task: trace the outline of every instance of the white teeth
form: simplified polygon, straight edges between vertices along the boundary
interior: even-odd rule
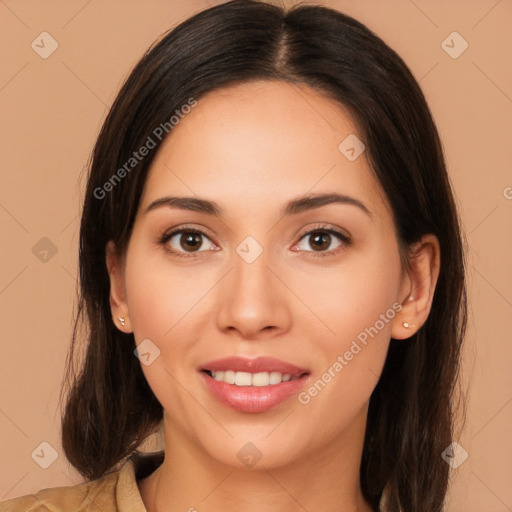
[[[272,372],[269,374],[269,383],[273,385],[275,384],[279,384],[283,379],[283,375],[279,372]]]
[[[282,382],[293,380],[298,377],[291,378],[291,374],[283,374],[279,372],[261,372],[252,374],[248,372],[237,372],[228,370],[226,371],[211,371],[212,376],[215,380],[239,386],[253,386],[257,387],[280,384]]]
[[[244,372],[236,372],[235,375],[235,385],[240,386],[250,386],[252,383],[252,376],[250,373]]]
[[[222,380],[227,383],[231,384],[235,384],[235,372],[233,371],[225,371],[223,377],[221,375],[219,380]],[[212,372],[212,373],[215,379],[216,377],[216,373],[222,374],[223,373],[221,372]]]
[[[269,373],[265,372],[260,372],[262,373],[257,373],[252,376],[252,385],[255,386],[265,386],[269,385],[269,383],[275,384],[280,383],[280,379],[276,382],[272,382],[269,377]],[[270,376],[272,375],[271,373]]]

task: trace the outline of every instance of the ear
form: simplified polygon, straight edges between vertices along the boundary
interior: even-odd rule
[[[430,312],[440,269],[440,246],[437,237],[431,233],[422,237],[420,241],[411,246],[409,256],[410,268],[404,273],[397,301],[401,304],[402,308],[393,320],[391,335],[393,339],[407,339],[417,332],[425,322]]]
[[[126,301],[124,275],[124,261],[119,255],[113,241],[109,241],[106,246],[106,264],[110,280],[110,305],[114,323],[119,330],[125,333],[132,332],[128,309]]]

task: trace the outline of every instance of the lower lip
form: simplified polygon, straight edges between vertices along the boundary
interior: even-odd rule
[[[308,375],[304,375],[296,379],[273,385],[263,386],[239,386],[216,380],[205,372],[201,372],[203,378],[210,392],[222,403],[240,412],[255,413],[264,412],[281,403],[288,399],[299,391],[304,385],[307,379]]]

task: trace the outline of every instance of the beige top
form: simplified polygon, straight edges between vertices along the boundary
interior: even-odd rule
[[[68,486],[42,489],[38,493],[0,502],[0,512],[147,512],[140,494],[137,481],[149,476],[164,460],[164,451],[150,453],[135,453],[127,460],[119,470],[97,479],[72,486]],[[383,496],[379,510],[384,511],[385,496]]]
[[[134,454],[127,460],[119,470],[92,481],[85,482],[77,485],[42,489],[35,494],[23,496],[6,501],[0,503],[0,512],[147,512],[138,489],[137,481],[151,474],[163,461],[163,451],[147,454]]]

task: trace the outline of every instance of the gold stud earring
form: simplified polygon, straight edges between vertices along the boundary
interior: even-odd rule
[[[121,317],[118,317],[119,322],[120,322],[123,327],[125,326],[125,318]]]
[[[403,326],[406,328],[414,328],[415,326],[416,325],[410,324],[407,322],[403,322]]]

